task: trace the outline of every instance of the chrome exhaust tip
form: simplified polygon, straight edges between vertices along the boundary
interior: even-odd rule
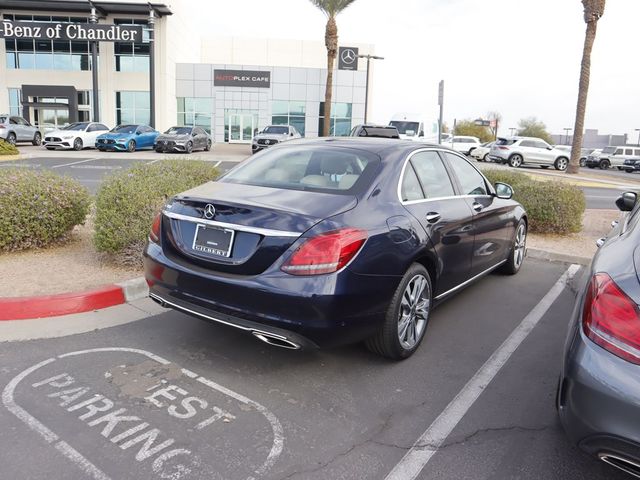
[[[270,345],[282,348],[296,350],[302,349],[300,345],[295,343],[283,336],[261,331],[254,330],[250,332],[255,336],[255,337],[264,342]]]
[[[600,453],[598,456],[600,460],[639,479],[640,477],[640,463],[623,457],[619,455],[608,453]]]

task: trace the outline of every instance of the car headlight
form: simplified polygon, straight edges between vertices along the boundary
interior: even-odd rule
[[[119,143],[126,143],[126,141],[128,140],[124,139],[120,138],[122,139],[117,139],[116,142]]]
[[[73,135],[66,135],[68,136],[63,136],[62,139],[66,139],[65,140],[73,138]]]

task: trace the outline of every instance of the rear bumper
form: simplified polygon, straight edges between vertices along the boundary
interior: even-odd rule
[[[608,455],[613,455],[640,464],[640,366],[634,365],[611,354],[586,338],[580,329],[576,332],[565,356],[564,367],[560,380],[558,396],[558,409],[561,422],[572,442],[587,453],[598,458]]]
[[[198,317],[225,324],[251,332],[260,331],[281,335],[303,346],[329,347],[357,342],[374,334],[381,327],[386,310],[401,278],[392,276],[371,276],[355,274],[347,268],[338,273],[310,277],[289,275],[276,268],[269,269],[260,275],[250,276],[231,275],[208,271],[168,257],[157,244],[149,243],[144,252],[145,275],[150,286],[150,296],[157,301],[164,301],[171,307]]]

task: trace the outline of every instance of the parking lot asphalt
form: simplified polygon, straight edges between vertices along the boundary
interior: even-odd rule
[[[61,338],[3,343],[0,349],[0,429],[3,433],[2,477],[38,479],[65,478],[280,479],[389,479],[418,439],[449,411],[450,406],[521,325],[537,311],[545,314],[493,378],[487,380],[479,397],[462,411],[457,410],[459,424],[445,418],[453,428],[427,462],[421,464],[417,478],[467,479],[622,479],[627,477],[585,456],[568,443],[556,419],[553,401],[566,329],[574,298],[573,289],[558,283],[568,265],[528,260],[515,278],[492,273],[435,309],[424,342],[414,356],[398,364],[377,357],[358,345],[330,350],[297,352],[272,348],[241,332],[170,311],[123,325]],[[554,290],[558,292],[544,309],[540,307]]]

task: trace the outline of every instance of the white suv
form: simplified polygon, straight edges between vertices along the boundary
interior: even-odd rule
[[[553,147],[541,139],[530,137],[509,137],[507,138],[499,138],[492,147],[488,157],[497,163],[507,163],[512,167],[517,168],[524,164],[540,165],[543,169],[553,165],[557,170],[566,171],[569,161],[569,153]]]
[[[481,145],[479,138],[471,136],[454,136],[445,142],[443,140],[442,145],[446,146],[466,155],[470,155],[471,152],[476,148],[480,147]]]

